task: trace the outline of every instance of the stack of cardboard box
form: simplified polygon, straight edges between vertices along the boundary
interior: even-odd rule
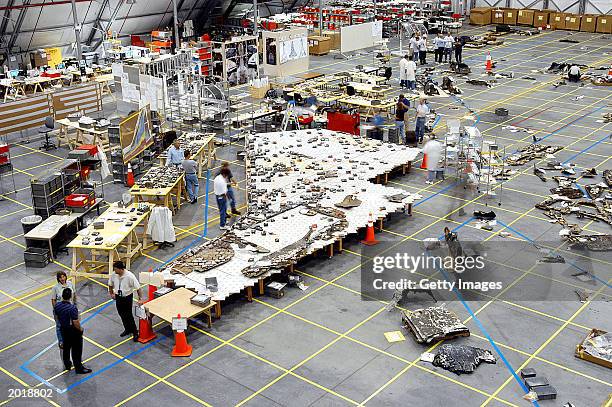
[[[472,8],[470,14],[470,24],[475,25],[501,24],[512,25],[519,25],[557,29],[561,29],[586,32],[594,32],[608,34],[612,33],[612,15],[598,15],[590,14],[580,15],[552,10],[546,9],[542,10],[502,8],[495,7],[491,8],[484,7]]]

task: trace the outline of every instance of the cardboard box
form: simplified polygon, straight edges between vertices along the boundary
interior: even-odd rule
[[[323,36],[328,37],[331,39],[330,49],[335,50],[339,50],[341,45],[341,35],[340,31],[323,31]]]
[[[504,24],[504,14],[505,14],[503,9],[493,9],[492,12],[492,24]]]
[[[550,13],[549,16],[549,25],[550,25],[552,29],[565,29],[565,28],[567,13],[558,12],[556,13]]]
[[[580,27],[580,31],[587,32],[595,32],[596,29],[597,17],[596,15],[583,15],[581,21]]]
[[[517,11],[517,23],[518,25],[522,25],[533,26],[534,24],[534,20],[535,10],[529,9],[523,9]]]
[[[580,29],[581,20],[581,16],[579,15],[568,14],[566,18],[565,28],[566,30],[579,31]]]
[[[475,25],[486,25],[491,24],[492,18],[492,12],[491,8],[485,7],[478,7],[470,9],[470,24]]]
[[[597,18],[596,32],[601,33],[609,34],[612,33],[612,16],[610,15],[599,15]]]
[[[309,50],[309,55],[325,55],[329,53],[331,44],[331,40],[329,37],[321,36],[308,36]]]
[[[546,10],[536,10],[534,13],[534,24],[533,22],[534,27],[540,27],[547,26],[549,22],[549,11],[545,9]]]
[[[267,92],[270,88],[269,84],[265,85],[267,86],[259,87],[259,88],[252,86],[249,87],[249,91],[252,98],[255,99],[260,99],[264,98]]]
[[[517,23],[517,10],[515,9],[507,8],[509,9],[504,9],[504,24],[509,25],[516,25]]]

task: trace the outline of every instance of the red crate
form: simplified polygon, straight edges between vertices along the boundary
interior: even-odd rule
[[[88,150],[90,155],[90,156],[94,157],[98,152],[98,147],[95,145],[81,145],[76,148],[79,150]]]

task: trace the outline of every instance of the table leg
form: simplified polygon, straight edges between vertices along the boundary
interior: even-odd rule
[[[114,250],[110,250],[109,253],[108,265],[108,269],[109,277],[111,276],[113,272],[114,254]]]
[[[264,279],[262,278],[260,278],[258,282],[259,286],[259,294],[262,295],[264,294]]]
[[[217,318],[220,318],[222,314],[221,308],[221,304],[220,301],[217,301],[215,305],[215,313]]]
[[[333,243],[329,245],[328,246],[328,257],[333,257],[334,253],[334,247]]]
[[[50,258],[52,262],[53,262],[55,258],[52,245],[52,239],[49,239],[48,241],[50,253]]]
[[[338,251],[340,254],[343,250],[343,240],[340,238],[338,241]]]
[[[380,218],[378,219],[379,223],[379,231],[382,231],[383,229],[383,218]]]
[[[247,300],[250,302],[252,302],[253,298],[253,292],[252,287],[248,287],[246,288]]]
[[[212,326],[212,314],[210,308],[207,313],[208,326],[209,330]]]
[[[73,287],[77,288],[76,287],[76,274],[78,265],[77,256],[77,252],[79,249],[74,248],[76,249],[73,249],[72,261],[72,265],[71,276],[73,279]]]

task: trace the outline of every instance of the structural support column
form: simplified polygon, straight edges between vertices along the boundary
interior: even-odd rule
[[[323,15],[322,0],[319,0],[318,7],[319,5],[319,36],[322,36],[323,26]]]
[[[73,22],[75,34],[76,47],[77,55],[77,60],[80,61],[83,59],[82,56],[81,37],[80,39],[81,28],[82,28],[78,20],[75,0],[72,0],[72,6]]]
[[[178,26],[178,17],[177,0],[173,0],[173,9],[174,29],[175,37],[176,49],[178,50],[180,47],[180,36]]]

